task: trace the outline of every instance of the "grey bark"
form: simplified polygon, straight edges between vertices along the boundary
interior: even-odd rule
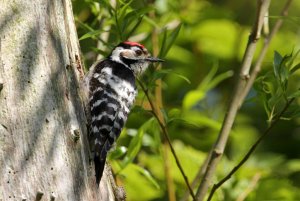
[[[74,22],[71,4],[71,0],[41,0],[37,1],[9,0],[0,0],[0,200],[64,200],[68,201],[83,200],[114,200],[113,191],[108,178],[105,173],[98,189],[95,183],[94,170],[91,163],[87,135],[86,119],[78,88],[80,80],[83,77],[78,40]]]

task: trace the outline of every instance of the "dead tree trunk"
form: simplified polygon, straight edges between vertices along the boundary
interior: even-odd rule
[[[94,170],[90,162],[87,134],[86,120],[82,103],[78,91],[79,83],[83,76],[78,40],[74,22],[71,4],[71,0],[33,0],[29,1],[17,0],[13,1],[3,0],[0,3],[0,200],[61,200],[65,201],[86,200],[114,200],[111,186],[105,174],[99,189],[95,186]]]

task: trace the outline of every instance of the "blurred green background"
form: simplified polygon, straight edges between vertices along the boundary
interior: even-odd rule
[[[144,44],[148,50],[166,60],[158,72],[150,68],[142,79],[150,91],[154,92],[155,80],[162,78],[163,112],[173,144],[190,182],[194,179],[216,138],[232,93],[235,78],[234,73],[238,71],[256,13],[256,1],[243,1],[165,0],[135,0],[131,1],[119,0],[73,0],[73,6],[82,54],[87,69],[93,62],[108,55],[113,47],[123,40],[132,40]],[[177,201],[182,198],[186,190],[186,186],[170,152],[166,153],[158,124],[149,112],[145,95],[140,91],[138,99],[114,151],[110,154],[110,161],[117,176],[118,183],[125,187],[128,201],[154,200],[153,201],[169,200],[167,189],[167,185],[173,185]],[[258,149],[238,172],[218,190],[213,200],[259,201],[268,200],[294,201],[300,199],[300,121],[299,113],[291,118],[279,122],[268,137],[259,145]],[[238,114],[223,157],[217,169],[217,173],[213,180],[214,183],[224,177],[243,156],[249,148],[268,126],[268,117],[261,99],[256,90],[252,89]],[[282,28],[272,41],[264,62],[261,75],[272,70],[273,57],[275,49],[283,56],[300,49],[300,14],[300,1],[293,1],[289,11],[289,17],[285,17]],[[272,1],[269,13],[270,29],[278,18],[285,1]],[[300,88],[300,75],[298,71],[289,84],[294,88]],[[260,39],[254,60],[256,59],[264,41]],[[167,184],[166,174],[169,174],[169,183]]]

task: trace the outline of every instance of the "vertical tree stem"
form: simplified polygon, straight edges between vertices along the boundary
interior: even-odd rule
[[[256,43],[259,39],[264,17],[269,7],[271,0],[258,0],[258,5],[257,18],[253,27],[252,32],[249,37],[248,43],[245,52],[239,76],[235,86],[235,90],[231,101],[229,105],[228,111],[225,116],[222,127],[217,140],[215,144],[212,149],[212,154],[209,161],[202,181],[201,182],[196,194],[196,199],[199,201],[203,200],[208,190],[213,175],[221,157],[224,151],[228,138],[230,132],[236,115],[239,108],[240,99],[246,84],[249,77],[249,69],[250,69],[254,53],[256,49]]]

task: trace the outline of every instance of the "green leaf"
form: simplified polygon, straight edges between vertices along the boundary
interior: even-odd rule
[[[142,145],[142,142],[145,131],[153,121],[155,119],[151,118],[141,126],[138,130],[138,132],[136,136],[134,136],[130,143],[128,147],[127,153],[124,159],[121,164],[122,168],[125,168],[128,164],[132,162],[138,153]]]
[[[126,193],[128,197],[126,195],[126,200],[146,201],[147,200],[156,200],[164,195],[164,190],[162,189],[158,190],[155,179],[151,180],[153,178],[151,174],[147,177],[147,173],[142,170],[140,169],[142,168],[136,168],[137,165],[133,164],[129,164],[125,169],[120,172],[120,176],[125,179],[121,179],[124,181],[124,186],[126,186]],[[159,166],[160,164],[155,163]]]
[[[122,168],[125,168],[128,164],[132,162],[139,151],[141,147],[142,143],[142,138],[144,134],[144,129],[141,127],[138,131],[137,135],[132,139],[129,145],[128,149],[127,154],[122,162]]]
[[[165,28],[164,32],[161,48],[159,55],[160,58],[164,58],[167,54],[170,49],[174,43],[178,35],[182,25],[180,23],[174,30],[172,30],[171,34],[169,34],[168,36],[167,31]]]
[[[149,181],[158,189],[160,189],[160,186],[159,185],[154,178],[150,173],[149,171],[137,165],[133,164],[132,163],[132,167],[142,174],[144,177],[145,175],[145,178]]]
[[[132,29],[131,29],[127,35],[126,40],[131,36],[138,27],[142,21],[143,20],[143,16],[139,17],[136,23]]]
[[[211,81],[216,74],[218,69],[218,67],[217,63],[214,63],[212,66],[212,67],[209,72],[204,78],[201,82],[198,87],[198,89],[203,90],[204,90],[208,87],[207,86]]]
[[[131,112],[134,113],[143,113],[147,111],[142,107],[138,105],[136,105],[132,108]]]
[[[290,71],[293,67],[294,66],[292,66],[294,62],[297,58],[300,52],[300,50],[299,50],[295,53],[292,52],[290,56],[291,58],[287,61],[287,65]]]
[[[282,63],[282,56],[276,51],[274,51],[274,55],[273,68],[275,77],[279,78],[280,74],[279,76],[281,61]]]
[[[280,72],[280,83],[282,88],[285,93],[287,89],[289,75],[289,71],[286,65],[286,64],[291,57],[290,55],[286,55],[283,57],[279,70],[280,68],[279,74]]]
[[[145,21],[149,23],[151,25],[157,28],[159,28],[159,25],[152,19],[147,16],[144,16]]]
[[[207,86],[208,91],[209,90],[213,88],[217,85],[224,80],[229,78],[233,76],[234,72],[232,71],[228,71],[226,72],[225,72],[221,74],[220,74],[213,79]]]
[[[299,172],[300,172],[300,160],[298,159],[291,159],[293,160],[289,160],[287,163],[286,165],[285,163],[285,167],[284,171],[288,171],[288,173]]]
[[[193,108],[191,107],[193,106],[200,101],[205,97],[205,92],[200,90],[192,90],[188,92],[185,96],[183,102],[183,108],[186,110]]]
[[[130,5],[132,1],[133,0],[131,0],[127,3],[124,4],[126,5],[124,5],[119,9],[117,15],[118,13],[118,20],[120,24],[122,24],[124,19],[126,15],[127,10],[130,9]]]
[[[134,19],[133,20],[137,18],[137,17],[141,17],[155,9],[154,7],[148,6],[146,7],[144,7],[140,9],[131,11],[127,14],[125,18],[128,18],[128,20]]]
[[[300,63],[298,63],[298,64],[291,68],[290,73],[292,74],[296,72],[296,71],[300,69]]]
[[[221,128],[221,122],[218,121],[211,118],[206,115],[198,113],[186,112],[188,113],[184,113],[182,118],[181,120],[184,124],[198,128],[201,128],[206,127],[214,130],[217,131]]]
[[[218,66],[214,64],[210,71],[205,77],[199,85],[197,89],[192,91],[188,92],[184,98],[183,103],[183,108],[186,109],[191,109],[192,107],[193,106],[204,98],[207,92],[213,88],[218,84],[224,80],[232,76],[233,76],[233,71],[228,71],[219,75],[218,75],[214,78],[218,69]]]
[[[78,39],[81,40],[82,40],[96,36],[97,36],[103,32],[103,30],[94,30],[96,31],[92,31],[85,34],[83,36]]]
[[[288,96],[289,99],[293,98],[297,98],[300,97],[300,90],[297,91]]]
[[[171,73],[171,74],[176,76],[182,79],[188,83],[189,84],[191,84],[191,81],[186,77],[177,73]]]
[[[124,155],[127,151],[127,148],[123,146],[119,146],[109,154],[109,158],[114,160],[119,158]]]
[[[160,79],[166,75],[167,74],[171,73],[171,70],[169,69],[166,69],[162,70],[158,70],[154,72],[151,78],[153,79],[151,81],[153,82],[158,79]]]
[[[158,57],[163,58],[164,54],[164,50],[166,46],[167,36],[167,32],[166,28],[164,28],[163,33],[163,35],[161,47]]]
[[[292,118],[298,118],[300,115],[300,109],[299,105],[295,104],[292,105],[291,104],[285,113],[284,116],[286,118],[294,119]]]

